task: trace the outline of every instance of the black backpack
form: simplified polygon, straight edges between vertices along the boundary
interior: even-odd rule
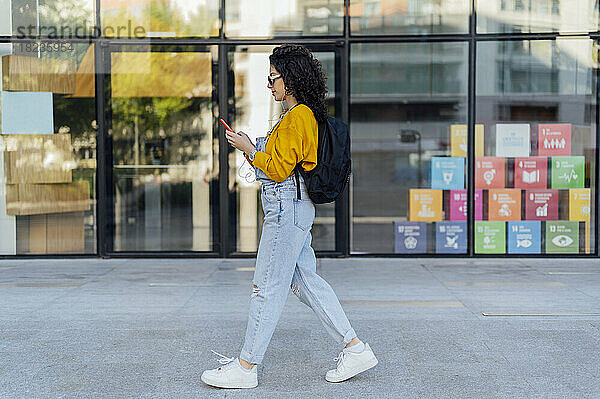
[[[350,145],[350,138],[348,126],[338,119],[328,116],[327,121],[318,124],[317,166],[307,172],[301,167],[300,163],[295,166],[294,171],[296,178],[298,199],[301,199],[298,172],[302,175],[310,198],[314,204],[331,203],[341,197],[350,178],[351,168]]]

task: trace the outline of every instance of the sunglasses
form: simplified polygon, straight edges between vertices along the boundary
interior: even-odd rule
[[[273,86],[276,80],[282,77],[280,76],[282,75],[277,75],[272,77],[273,76],[269,76],[271,75],[267,76],[268,84],[271,86]]]

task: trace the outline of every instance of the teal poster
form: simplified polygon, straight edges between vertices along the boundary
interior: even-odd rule
[[[461,157],[432,157],[431,162],[431,189],[449,189],[456,190],[465,188],[464,181],[464,176],[465,172],[464,168],[465,164],[465,158]]]
[[[546,221],[546,232],[545,243],[546,253],[579,253],[579,222],[573,221]]]
[[[582,156],[577,156],[571,157],[567,156],[551,157],[551,175],[551,187],[555,189],[580,188],[584,188],[585,178],[585,158]]]

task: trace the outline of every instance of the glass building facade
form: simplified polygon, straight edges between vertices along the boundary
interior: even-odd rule
[[[265,134],[282,110],[267,91],[268,55],[280,43],[300,43],[311,49],[327,70],[329,114],[349,123],[352,147],[352,175],[346,194],[335,203],[318,205],[312,233],[314,250],[321,256],[563,256],[598,257],[599,68],[600,6],[597,0],[69,0],[0,0],[0,256],[189,256],[236,257],[253,256],[258,248],[263,218],[257,181],[241,153],[228,145],[218,117],[254,138]]]

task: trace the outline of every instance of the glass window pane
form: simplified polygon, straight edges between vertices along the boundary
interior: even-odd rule
[[[471,0],[383,0],[379,1],[365,0],[350,0],[349,14],[352,33],[367,35],[374,34],[379,35],[412,34],[417,35],[455,33],[469,33],[469,14]]]
[[[192,46],[174,51],[173,47],[147,46],[124,46],[120,51],[111,51],[111,93],[113,156],[114,224],[114,251],[213,251],[213,215],[217,208],[217,199],[213,197],[218,191],[218,148],[213,133],[213,63],[216,48],[201,49]]]
[[[485,129],[476,138],[475,186],[481,193],[479,205],[482,213],[475,227],[475,252],[482,254],[500,253],[519,254],[562,253],[582,254],[594,252],[595,230],[594,200],[596,168],[596,87],[597,49],[592,40],[580,38],[558,40],[479,42],[477,50],[477,122]]]
[[[171,1],[159,0],[101,0],[101,18],[103,35],[109,37],[172,37],[195,36],[207,37],[219,35],[219,0],[186,1],[182,0]]]
[[[12,17],[11,4],[12,0],[0,0],[0,36],[10,36],[12,33]]]
[[[590,0],[481,0],[477,2],[477,32],[482,33],[517,33],[540,32],[590,32],[598,30],[598,17],[600,9],[597,1]]]
[[[95,112],[94,74],[95,70],[93,59],[94,45],[77,43],[40,41],[0,44],[2,74],[0,106],[1,129],[0,144],[0,254],[91,254],[96,252],[96,146],[97,124]]]
[[[466,224],[464,215],[466,196],[466,163],[467,71],[468,48],[465,42],[451,43],[354,44],[351,50],[351,102],[350,115],[352,143],[351,218],[351,252],[358,253],[466,253]]]
[[[225,34],[229,37],[264,37],[307,36],[327,36],[343,34],[343,0],[295,0],[291,1],[261,0],[248,1],[244,0],[228,0],[225,4]]]
[[[0,35],[11,35],[20,37],[40,35],[44,37],[56,38],[61,37],[83,37],[92,34],[93,25],[95,21],[95,0],[69,0],[65,1],[49,0],[0,0]]]
[[[282,111],[281,104],[273,100],[271,93],[267,86],[267,76],[269,72],[269,58],[274,46],[238,46],[228,55],[233,73],[231,83],[235,89],[233,95],[229,100],[229,120],[233,129],[246,132],[255,144],[258,136],[265,136],[267,132],[277,120]],[[230,186],[234,187],[232,202],[236,204],[236,214],[230,214],[230,229],[236,232],[231,250],[238,252],[257,252],[264,215],[260,201],[260,183],[255,181],[255,172],[241,152],[229,145],[230,157]],[[311,232],[313,236],[312,247],[316,250],[335,250],[335,203],[315,204],[316,214]],[[328,93],[329,114],[335,117],[335,75],[334,52],[314,51],[314,55],[321,61],[328,77]]]

